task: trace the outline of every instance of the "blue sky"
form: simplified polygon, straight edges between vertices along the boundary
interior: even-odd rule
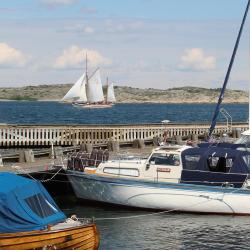
[[[118,85],[126,85],[143,88],[155,87],[163,89],[188,85],[207,87],[220,87],[222,83],[243,14],[247,1],[243,0],[212,0],[208,1],[200,0],[128,0],[124,1],[98,0],[10,0],[0,2],[0,86],[13,86],[61,83],[67,83],[76,81],[84,66],[84,53],[88,52],[90,63],[90,71],[97,67],[101,68],[103,79],[107,76]],[[250,45],[249,32],[249,18],[248,18],[233,70],[229,87],[236,89],[246,89],[249,81],[249,49]]]

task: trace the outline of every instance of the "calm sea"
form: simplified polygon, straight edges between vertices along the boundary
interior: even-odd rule
[[[54,102],[16,102],[0,102],[0,123],[23,124],[129,124],[152,123],[159,123],[163,120],[169,120],[172,122],[189,122],[193,123],[198,122],[209,122],[211,119],[215,105],[211,104],[119,104],[107,109],[87,109],[79,107],[73,107],[73,105]],[[226,104],[222,106],[229,112],[234,122],[239,121],[244,122],[248,120],[248,104]],[[218,119],[225,122],[225,119],[221,114]]]
[[[84,204],[65,203],[62,207],[64,212],[68,215],[77,214],[78,217],[110,218],[115,218],[134,215],[144,215],[141,217],[130,219],[122,219],[97,221],[97,225],[100,233],[101,239],[100,250],[155,250],[204,249],[216,249],[220,250],[237,249],[250,249],[249,241],[250,239],[250,217],[205,215],[199,215],[180,213],[159,214],[152,215],[152,212],[146,211],[134,210],[114,207],[100,206]]]

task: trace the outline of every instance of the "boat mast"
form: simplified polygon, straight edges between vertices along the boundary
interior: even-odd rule
[[[217,119],[222,101],[223,101],[224,95],[226,88],[230,75],[233,64],[240,40],[242,32],[245,22],[248,12],[250,4],[250,0],[248,0],[248,1],[244,15],[240,28],[236,42],[234,48],[231,58],[228,68],[220,95],[215,109],[212,121],[210,126],[209,133],[209,137],[211,137],[216,125]]]
[[[86,61],[85,65],[86,69],[85,67],[86,79],[86,84],[88,84],[88,70],[87,66],[88,68],[88,64],[87,51],[86,54]]]
[[[249,64],[249,79],[248,86],[249,84],[248,88],[249,102],[248,108],[249,108],[248,124],[248,126],[250,131],[250,62]],[[249,42],[249,59],[250,57],[250,40]]]
[[[108,103],[108,90],[109,92],[108,85],[108,75],[106,78],[107,87],[106,98],[106,103]]]

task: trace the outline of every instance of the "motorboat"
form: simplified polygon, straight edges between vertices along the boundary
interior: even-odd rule
[[[126,162],[120,164],[121,168],[113,168],[109,163],[100,164],[95,173],[91,173],[71,170],[67,170],[68,176],[76,195],[79,199],[83,199],[119,205],[141,208],[171,211],[178,211],[202,213],[230,214],[241,215],[250,215],[250,191],[248,183],[248,176],[250,172],[250,152],[237,149],[235,144],[227,144],[216,145],[204,144],[196,148],[188,148],[180,152],[180,165],[160,165],[160,174],[159,171],[158,159],[153,159],[155,151],[145,162],[131,164],[129,168]],[[157,175],[148,177],[147,170],[148,163],[150,163],[149,169]],[[173,171],[176,167],[177,171]],[[159,157],[160,161],[163,159]]]
[[[76,216],[67,219],[64,213],[58,207],[54,201],[39,181],[36,181],[11,173],[4,172],[0,174],[0,181],[1,185],[0,190],[0,248],[3,249],[85,249],[98,249],[99,243],[99,235],[96,226],[92,220],[84,219],[77,219]]]

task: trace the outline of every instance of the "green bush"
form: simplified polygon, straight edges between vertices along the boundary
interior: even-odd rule
[[[36,101],[37,99],[33,97],[29,96],[24,96],[26,95],[22,96],[18,95],[14,95],[12,96],[11,96],[7,99],[11,100],[24,101],[22,100],[31,101]]]

